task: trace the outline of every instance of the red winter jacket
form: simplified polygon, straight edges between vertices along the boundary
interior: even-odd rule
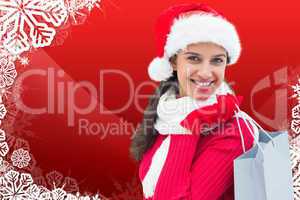
[[[254,139],[243,120],[234,118],[231,114],[227,115],[225,126],[214,130],[207,135],[170,135],[170,145],[167,157],[155,188],[154,196],[146,200],[234,200],[234,188],[233,165],[234,159],[243,154],[243,150],[237,120],[239,121],[244,138],[245,147],[247,151],[253,146]],[[147,150],[142,159],[139,166],[139,177],[142,182],[150,166],[152,157],[163,141],[168,135],[159,134],[151,148]],[[194,121],[198,116],[188,115],[186,122]],[[181,123],[187,128],[188,124]],[[249,123],[250,129],[254,130]]]

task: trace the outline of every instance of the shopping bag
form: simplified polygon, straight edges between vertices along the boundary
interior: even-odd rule
[[[255,142],[254,146],[243,154],[238,157],[234,160],[234,188],[235,200],[293,200],[293,192],[292,169],[289,151],[288,135],[287,131],[268,132],[263,129],[250,117],[244,113],[246,125],[250,122],[258,126],[258,137],[256,137],[252,131]],[[248,119],[247,123],[246,117]]]

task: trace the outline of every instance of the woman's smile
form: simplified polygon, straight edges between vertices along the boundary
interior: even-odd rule
[[[190,81],[197,87],[202,88],[203,86],[203,88],[207,87],[211,87],[214,83],[214,82],[213,80],[201,81],[196,79],[192,79],[191,77]]]
[[[193,90],[198,94],[204,93],[207,94],[211,93],[213,91],[214,81],[212,80],[201,81],[196,79],[190,79],[192,86],[196,88]]]

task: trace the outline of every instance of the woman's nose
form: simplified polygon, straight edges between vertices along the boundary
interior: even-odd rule
[[[208,79],[212,78],[212,69],[209,63],[205,63],[201,64],[201,65],[197,67],[197,75],[203,79]]]

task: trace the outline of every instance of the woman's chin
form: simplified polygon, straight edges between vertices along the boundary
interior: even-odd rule
[[[198,91],[200,90],[196,90],[195,92],[195,89],[193,93],[192,94],[194,95],[190,95],[195,99],[200,101],[204,101],[206,100],[213,94],[213,90],[209,91],[211,92],[207,92],[203,93]]]
[[[215,87],[211,87],[213,86],[209,87],[205,87],[199,88],[200,87],[192,88],[191,89],[192,93],[192,97],[197,100],[202,101],[204,101],[208,99],[215,91]]]
[[[193,98],[200,101],[204,101],[208,99],[210,96],[209,94],[197,94],[196,96],[195,94]]]

